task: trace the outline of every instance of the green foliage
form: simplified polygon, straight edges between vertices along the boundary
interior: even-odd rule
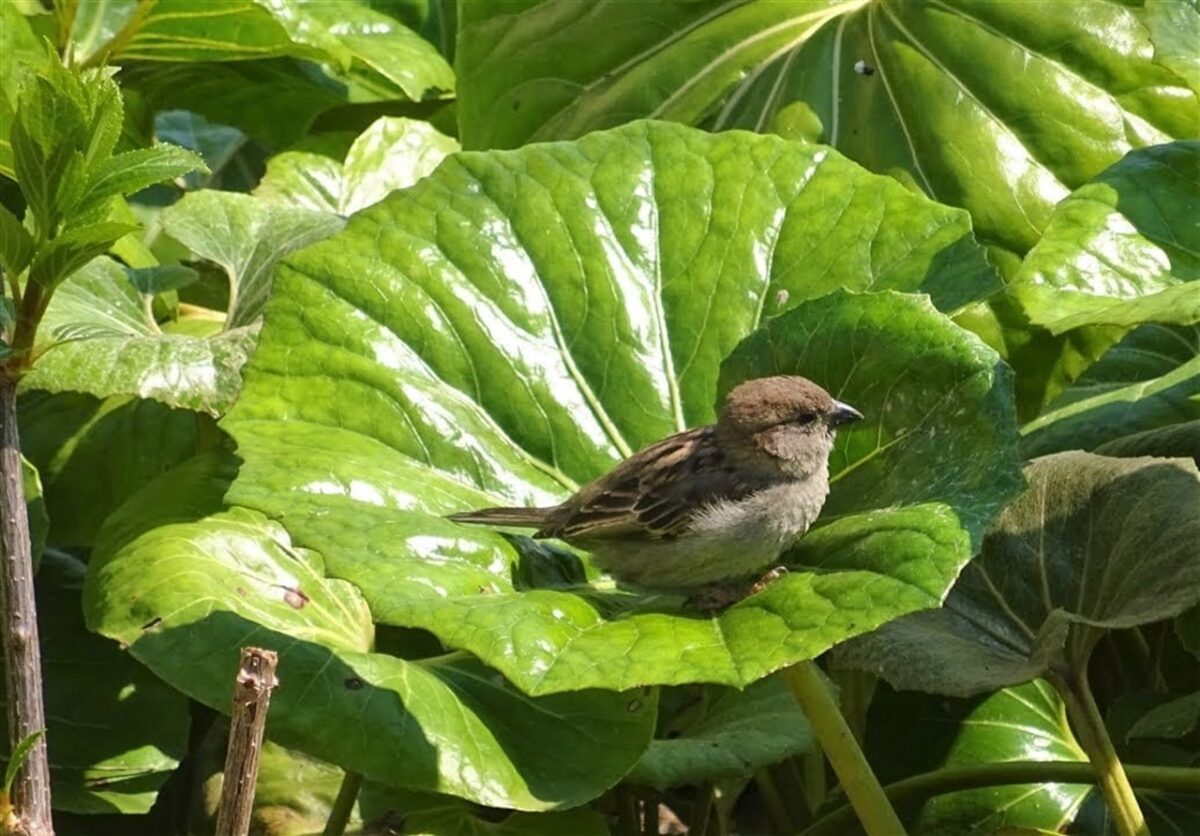
[[[174,771],[186,751],[189,723],[187,702],[112,641],[86,631],[79,603],[86,566],[67,554],[50,550],[43,557],[38,575],[39,632],[42,645],[52,784],[56,808],[81,813],[144,813],[151,808],[160,786]],[[0,717],[0,727],[7,731],[7,724]]]
[[[721,129],[746,128],[827,143],[876,172],[889,173],[942,201],[967,208],[983,238],[1020,254],[1034,245],[1058,201],[1136,147],[1193,137],[1200,115],[1192,46],[1200,39],[1200,14],[1185,2],[1091,2],[1082,16],[1073,5],[1056,2],[905,3],[892,0],[720,3],[565,4],[554,0],[526,0],[517,15],[505,0],[480,0],[463,4],[458,56],[461,133],[466,148],[512,147],[531,140],[572,138],[634,118],[652,117]],[[596,31],[613,33],[597,44]]]
[[[1000,515],[985,541],[981,556],[969,564],[941,609],[896,620],[865,639],[845,645],[838,653],[839,663],[875,671],[897,687],[963,696],[1023,683],[1050,673],[1063,678],[1084,670],[1096,644],[1105,631],[1132,627],[1172,618],[1200,601],[1200,562],[1195,559],[1200,530],[1200,473],[1189,459],[1112,458],[1071,451],[1038,459],[1026,466],[1027,490]]]
[[[1057,333],[1087,325],[1132,326],[1148,322],[1190,324],[1200,320],[1200,286],[1190,284],[1200,278],[1200,227],[1190,217],[1192,208],[1200,203],[1200,142],[1181,142],[1134,151],[1057,205],[1042,238],[1026,258],[1015,280],[1015,292],[1033,321]]]
[[[843,709],[876,770],[912,835],[1010,832],[1135,833],[1139,805],[1154,833],[1196,831],[1200,589],[1200,317],[1195,206],[1200,196],[1200,16],[1191,0],[980,2],[437,0],[109,0],[102,2],[0,0],[0,383],[18,382],[23,481],[34,546],[57,833],[160,836],[211,831],[223,760],[232,681],[240,647],[254,643],[280,652],[253,826],[276,836],[323,831],[344,778],[365,775],[347,832],[533,834],[653,832],[657,803],[699,832],[855,833],[849,795],[870,822],[883,804],[833,783],[854,748],[800,713],[778,670],[822,656],[934,694],[897,693],[858,670],[840,678]],[[816,526],[781,559],[787,574],[718,612],[700,612],[679,592],[624,588],[563,544],[450,523],[443,515],[488,504],[552,504],[647,443],[714,419],[725,392],[744,379],[782,372],[811,378],[867,416],[840,432],[830,461],[831,493]]]

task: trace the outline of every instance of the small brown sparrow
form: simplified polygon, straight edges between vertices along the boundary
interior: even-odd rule
[[[800,376],[773,376],[746,381],[730,392],[716,424],[679,432],[638,452],[558,505],[544,508],[488,508],[449,516],[457,522],[537,528],[534,537],[559,539],[592,553],[596,564],[619,580],[654,588],[697,587],[749,576],[771,566],[785,549],[806,532],[820,512],[829,490],[828,459],[838,426],[863,419],[856,409],[833,399],[823,388]]]

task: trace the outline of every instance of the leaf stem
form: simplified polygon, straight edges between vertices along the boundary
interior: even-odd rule
[[[697,787],[692,810],[689,816],[688,831],[689,836],[705,836],[715,800],[714,785],[710,780]]]
[[[808,659],[786,670],[786,680],[810,723],[815,734],[868,836],[902,836],[905,830],[864,755],[814,661]]]
[[[966,790],[1000,786],[1030,784],[1095,784],[1098,777],[1091,764],[1075,761],[1012,761],[940,769],[901,780],[885,787],[884,791],[893,803],[911,802],[933,796]],[[1200,794],[1200,769],[1156,766],[1126,765],[1126,770],[1131,783],[1140,788]],[[853,809],[849,804],[843,804],[806,829],[803,834],[836,833],[846,832],[852,823]]]
[[[1051,680],[1063,698],[1073,730],[1081,747],[1087,754],[1095,772],[1118,831],[1123,836],[1149,836],[1149,831],[1125,771],[1117,755],[1087,680],[1087,666],[1085,662],[1069,681],[1056,677]]]
[[[768,768],[764,767],[754,772],[754,780],[763,802],[764,811],[773,831],[777,833],[791,833],[795,828],[789,809],[771,775]]]
[[[323,831],[323,836],[341,836],[344,832],[358,798],[363,778],[361,773],[346,771]]]

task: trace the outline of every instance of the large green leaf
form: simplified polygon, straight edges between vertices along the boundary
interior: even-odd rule
[[[186,195],[162,212],[162,225],[167,232],[198,255],[219,265],[229,278],[230,294],[227,328],[232,329],[248,325],[258,318],[269,294],[274,267],[285,255],[335,233],[342,227],[342,219],[322,213],[270,204],[247,195],[204,190]]]
[[[215,62],[177,63],[133,62],[123,68],[121,76],[123,88],[137,91],[155,111],[185,110],[200,114],[211,122],[232,126],[274,148],[286,147],[302,138],[318,114],[344,103],[344,97],[338,87],[305,63],[291,59],[264,59],[252,61],[219,63]]]
[[[768,322],[737,349],[722,369],[723,391],[750,377],[772,374],[802,374],[812,377],[868,415],[870,430],[845,434],[831,456],[831,492],[820,521],[836,520],[850,532],[864,532],[878,526],[890,514],[927,503],[946,503],[978,545],[987,526],[1021,486],[1014,448],[1012,394],[1008,370],[985,344],[935,312],[926,299],[890,293],[858,297],[835,293]]]
[[[51,394],[35,391],[23,393],[18,402],[22,451],[38,469],[44,487],[46,508],[50,519],[49,542],[59,546],[91,547],[98,528],[131,494],[152,479],[199,451],[220,444],[220,437],[210,416],[166,407],[158,402],[127,397],[102,400],[78,393]]]
[[[1135,151],[1058,204],[1040,241],[1023,261],[1013,289],[1034,323],[1058,333],[1085,325],[1133,326],[1146,322],[1190,324],[1200,319],[1200,268],[1200,225],[1195,216],[1200,200],[1200,142],[1181,142]]]
[[[324,155],[300,151],[283,152],[270,159],[265,176],[255,192],[257,196],[290,204],[297,207],[347,216],[380,200],[391,191],[408,187],[434,170],[446,156],[459,149],[456,141],[439,133],[428,123],[402,118],[382,117],[357,137],[341,163]]]
[[[84,813],[118,812],[143,813],[150,809],[163,782],[170,776],[187,750],[189,717],[186,699],[150,674],[114,642],[86,631],[79,603],[85,568],[78,560],[60,552],[46,550],[37,578],[37,598],[39,634],[43,666],[48,749],[55,809]],[[4,712],[0,710],[0,733],[7,735]]]
[[[128,396],[153,399],[167,405],[218,414],[231,405],[240,387],[239,371],[254,344],[255,327],[245,326],[203,337],[164,332],[150,314],[150,299],[137,290],[123,266],[108,258],[98,258],[71,278],[57,290],[38,333],[43,353],[22,383],[24,391],[37,389],[53,392],[83,392],[97,397]]]
[[[1027,760],[1088,762],[1070,730],[1062,701],[1048,683],[1036,681],[973,700],[946,700],[921,694],[899,693],[881,688],[872,705],[865,749],[881,780],[888,782],[938,769]],[[933,796],[910,810],[912,831],[923,836],[991,836],[1007,827],[1040,828],[1054,833],[1072,822],[1081,805],[1093,791],[1093,786],[1044,783],[974,789]]]
[[[1143,325],[1133,331],[1103,355],[1053,401],[1041,416],[1023,427],[1023,445],[1027,455],[1034,456],[1071,449],[1093,449],[1102,444],[1130,434],[1159,429],[1200,418],[1200,326]]]
[[[749,777],[755,770],[808,750],[812,741],[811,730],[781,674],[756,682],[743,691],[719,685],[684,689],[676,697],[673,716],[660,718],[657,736],[625,780],[662,789],[707,781]],[[660,698],[660,712],[665,712],[671,703],[669,692]]]
[[[293,0],[273,5],[276,17],[287,26],[297,40],[318,46],[340,60],[343,68],[333,70],[335,76],[347,84],[350,101],[374,101],[406,98],[415,101],[453,93],[455,81],[453,71],[434,46],[393,17],[372,8],[369,3],[344,1],[334,4],[321,0]]]
[[[651,690],[624,693],[592,691],[534,699],[517,692],[500,676],[462,653],[415,662],[372,651],[373,627],[365,602],[351,583],[326,578],[319,554],[293,547],[285,531],[258,513],[241,508],[218,512],[227,460],[199,457],[147,486],[110,519],[89,564],[83,604],[89,627],[128,645],[130,652],[163,679],[191,697],[226,712],[241,646],[256,645],[279,652],[278,685],[272,696],[269,733],[273,740],[389,784],[452,794],[493,806],[538,810],[579,805],[611,787],[632,766],[649,741],[655,720],[656,696]]]
[[[984,542],[982,554],[967,567],[940,611],[917,613],[884,626],[874,634],[845,644],[835,652],[839,663],[876,672],[898,687],[964,696],[1029,681],[1050,671],[1062,676],[1084,670],[1093,646],[1105,630],[1132,627],[1174,617],[1200,600],[1200,473],[1189,459],[1113,458],[1073,451],[1037,459],[1025,468],[1029,488],[1005,510]]]
[[[1069,5],[1060,2],[847,0],[572,3],[568,0],[477,0],[462,5],[457,64],[461,136],[467,148],[512,147],[532,139],[569,138],[645,115],[720,129],[740,127],[828,143],[875,171],[892,173],[942,201],[969,208],[982,237],[1020,253],[1034,246],[1056,203],[1135,147],[1196,136],[1200,113],[1187,45],[1200,41],[1200,14],[1186,2],[1164,16],[1159,2],[1136,5],[1108,0]]]
[[[328,57],[325,51],[294,39],[288,29],[272,11],[272,5],[251,0],[158,0],[150,4],[142,4],[138,11],[126,18],[117,35],[101,48],[114,61],[143,60],[182,62],[205,61],[234,61],[290,55],[322,60]],[[113,8],[112,16],[120,15],[121,9]],[[273,4],[283,8],[288,4]]]
[[[781,358],[860,406],[873,420],[842,440],[833,467],[847,471],[830,501],[835,515],[864,511],[809,536],[795,561],[810,564],[715,621],[670,613],[670,600],[529,588],[524,569],[552,557],[525,541],[445,521],[442,514],[498,500],[550,503],[639,447],[680,429],[712,420],[720,359],[762,319],[839,286],[928,288],[946,305],[991,285],[977,250],[956,231],[927,239],[930,205],[886,179],[867,175],[830,152],[745,133],[714,136],[667,124],[643,123],[568,144],[529,147],[518,152],[452,155],[433,175],[353,217],[345,232],[281,265],[262,340],[246,375],[247,389],[226,422],[245,464],[227,499],[282,519],[297,542],[322,552],[330,572],[361,587],[378,621],[431,630],[449,645],[471,650],[530,693],[701,681],[742,685],[906,611],[936,605],[972,548],[963,524],[978,531],[1017,485],[1010,392],[993,353],[922,300],[897,295],[833,295],[796,310],[788,327],[813,332],[814,354]],[[902,481],[891,477],[873,501],[859,480],[917,459],[904,506],[889,510]],[[737,368],[746,377],[777,371],[776,359],[752,347]]]

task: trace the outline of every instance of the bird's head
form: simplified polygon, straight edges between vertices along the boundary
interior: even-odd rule
[[[791,476],[802,477],[824,469],[838,427],[862,419],[862,414],[852,407],[833,398],[822,387],[801,376],[772,376],[749,380],[735,387],[727,397],[717,425],[718,439],[722,445],[753,456]]]

